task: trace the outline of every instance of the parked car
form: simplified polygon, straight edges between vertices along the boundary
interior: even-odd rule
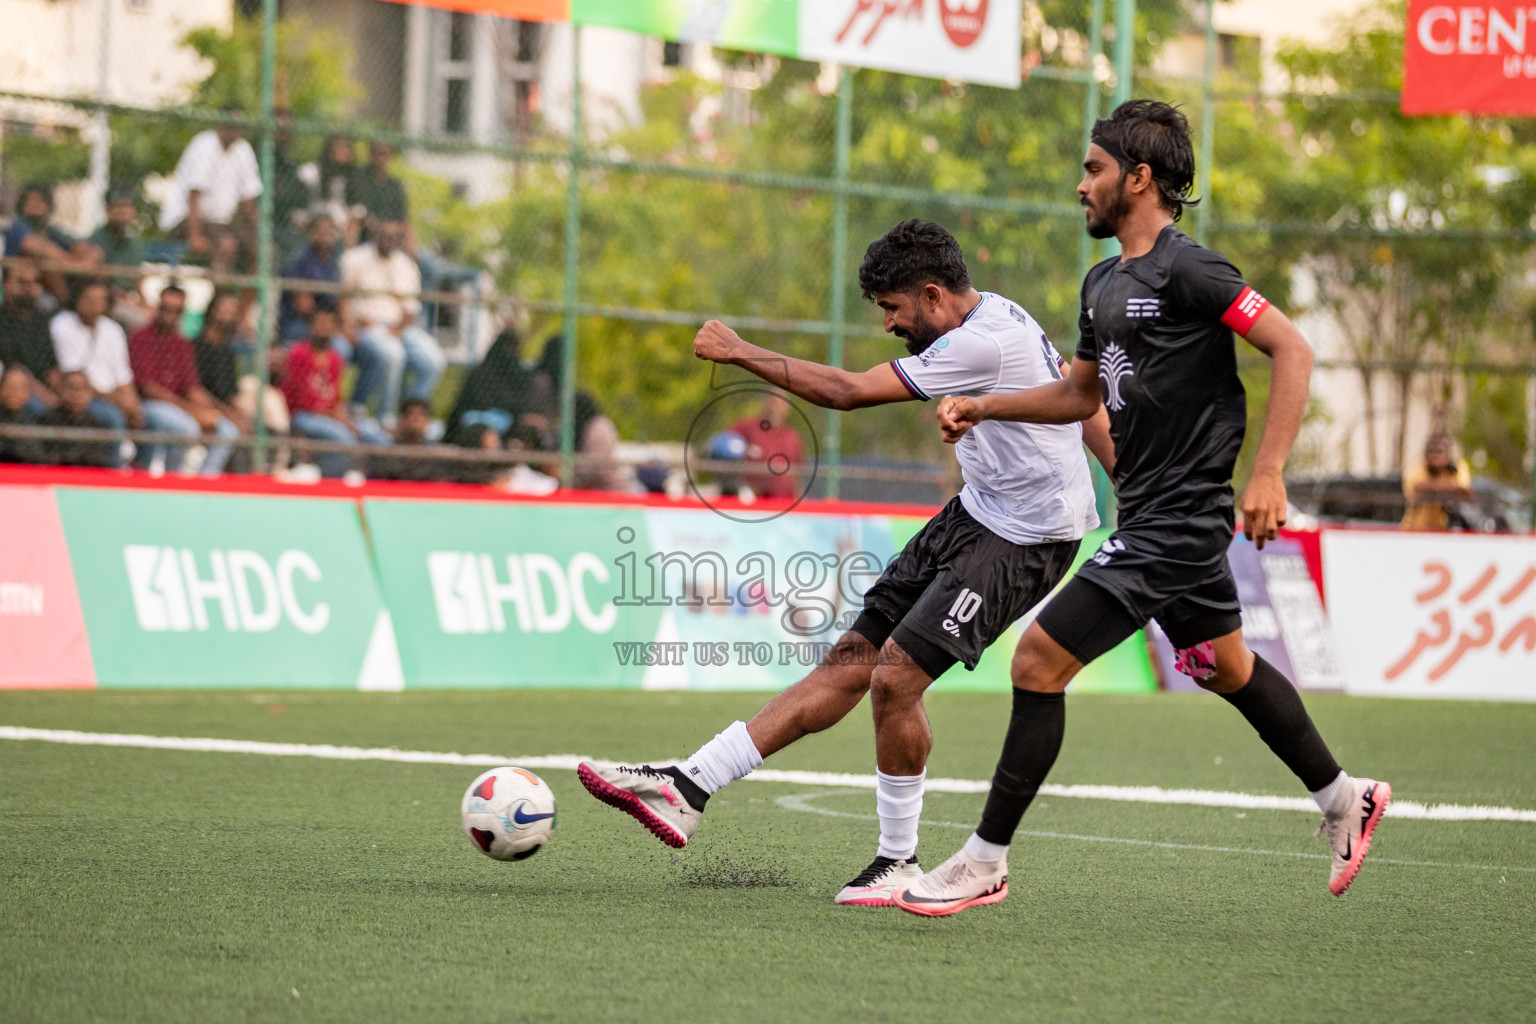
[[[1398,525],[1403,518],[1406,504],[1400,475],[1367,477],[1338,476],[1286,481],[1289,498],[1296,509],[1324,524],[1367,524]],[[1473,499],[1459,504],[1451,513],[1452,529],[1470,532],[1493,533],[1527,533],[1531,531],[1531,505],[1529,499],[1514,488],[1488,478],[1474,477],[1472,481]]]

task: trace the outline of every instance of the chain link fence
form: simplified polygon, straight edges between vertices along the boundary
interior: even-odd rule
[[[775,351],[861,370],[903,353],[859,293],[856,271],[864,246],[901,219],[923,216],[948,226],[963,244],[976,285],[1021,301],[1070,356],[1083,268],[1105,254],[1086,239],[1073,191],[1090,116],[1132,91],[1099,55],[1105,5],[1094,3],[1084,33],[1026,22],[1027,83],[1016,92],[736,53],[593,28],[537,24],[379,1],[248,3],[13,0],[30,10],[12,26],[33,65],[0,66],[0,205],[7,222],[0,361],[29,368],[7,380],[0,448],[16,457],[267,472],[466,480],[540,491],[562,485],[681,492],[689,474],[703,488],[934,503],[959,482],[927,411],[899,406],[842,414],[773,401],[744,373],[695,361],[690,339],[705,319],[720,318]],[[1456,196],[1397,195],[1390,160],[1354,175],[1323,172],[1355,154],[1413,146],[1381,129],[1399,124],[1392,89],[1308,88],[1311,54],[1285,54],[1291,91],[1258,90],[1257,56],[1208,32],[1209,8],[1193,7],[1177,23],[1211,55],[1193,76],[1161,68],[1148,48],[1133,90],[1184,103],[1199,134],[1206,202],[1184,227],[1231,256],[1260,288],[1297,311],[1324,353],[1318,404],[1296,462],[1304,470],[1397,469],[1427,429],[1457,432],[1489,476],[1529,481],[1536,412],[1526,261],[1531,248],[1525,128],[1472,125],[1486,189],[1454,176]],[[1265,409],[1263,359],[1245,358],[1255,425]],[[101,438],[138,439],[135,453]]]

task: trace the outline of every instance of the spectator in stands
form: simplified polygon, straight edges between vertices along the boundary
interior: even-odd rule
[[[109,267],[138,267],[144,261],[144,249],[135,223],[138,213],[135,195],[130,189],[114,189],[107,196],[106,222],[93,233],[88,241],[102,252],[102,262]],[[109,279],[115,296],[110,314],[128,329],[136,329],[148,321],[153,312],[141,292],[141,274],[116,274]]]
[[[255,154],[239,125],[225,124],[195,135],[178,161],[159,219],[159,227],[172,237],[185,241],[189,253],[207,258],[214,272],[229,272],[246,263],[254,254],[256,227],[256,201],[263,189]],[[239,107],[225,107],[225,116],[239,116]]]
[[[330,344],[338,328],[336,313],[318,308],[312,315],[309,338],[295,344],[288,352],[281,385],[288,406],[293,432],[309,439],[344,443],[388,444],[391,436],[366,417],[353,420],[340,396],[342,361]],[[340,477],[346,473],[352,458],[345,452],[319,453],[315,459],[325,477]]]
[[[379,224],[389,221],[408,223],[408,202],[402,181],[390,173],[389,166],[392,155],[390,143],[380,140],[372,140],[368,146],[368,163],[355,171],[349,181],[346,196],[347,205],[353,215],[362,221],[363,232],[359,237],[368,241]]]
[[[274,111],[273,193],[274,241],[279,263],[292,254],[305,240],[309,209],[315,200],[315,190],[306,179],[306,165],[297,163],[292,157],[292,111],[286,107],[277,107]]]
[[[38,300],[42,292],[40,272],[34,263],[28,261],[5,264],[3,271],[3,301],[0,305],[0,366],[23,369],[29,374],[30,410],[37,417],[47,408],[57,404],[58,365],[47,315],[39,307]]]
[[[232,292],[217,292],[205,310],[202,328],[192,344],[199,380],[212,398],[219,413],[238,427],[243,434],[252,433],[259,383],[256,373],[240,375],[235,344],[240,326],[240,299]],[[286,406],[278,389],[270,386],[266,391],[264,410],[266,429],[277,434],[287,434],[289,425]],[[281,372],[282,351],[274,349],[269,359],[269,373]]]
[[[1426,443],[1422,460],[1405,471],[1403,481],[1406,509],[1400,528],[1407,530],[1445,530],[1454,527],[1468,529],[1472,518],[1465,507],[1472,499],[1470,468],[1464,460],[1455,457],[1453,440],[1445,434],[1434,434]]]
[[[729,428],[747,441],[746,457],[749,462],[767,466],[768,472],[745,475],[742,480],[756,496],[767,498],[794,498],[800,494],[797,469],[803,462],[804,456],[801,436],[788,422],[790,407],[787,400],[776,394],[765,394],[757,415],[745,417]]]
[[[341,281],[340,258],[341,231],[334,219],[324,208],[316,209],[309,226],[308,242],[292,255],[282,272],[283,278],[339,285]],[[285,291],[282,298],[279,320],[279,337],[284,343],[303,339],[309,331],[309,318],[316,308],[325,308],[334,312],[338,310],[339,296],[334,292]],[[350,361],[350,344],[340,337],[332,341],[345,362]]]
[[[564,335],[556,334],[548,337],[534,373],[534,401],[547,409],[546,422],[541,426],[536,416],[523,419],[543,431],[547,450],[558,446],[560,409],[559,400],[563,369]],[[594,397],[583,389],[577,388],[574,395],[573,435],[576,452],[598,459],[612,459],[618,439],[617,427],[602,411]],[[616,466],[585,464],[576,469],[574,482],[579,489],[614,490],[618,486]]]
[[[429,458],[393,455],[372,457],[368,463],[367,476],[372,479],[420,482],[443,481],[448,475],[446,468],[441,461]],[[406,401],[402,407],[399,424],[394,432],[394,441],[396,445],[421,447],[437,444],[427,437],[433,419],[430,409],[424,401]]]
[[[345,136],[333,135],[325,138],[317,168],[317,200],[332,216],[344,233],[347,244],[355,244],[358,238],[356,219],[348,204],[347,193],[350,183],[358,168],[354,142]]]
[[[83,371],[95,393],[91,408],[91,416],[114,428],[144,429],[146,422],[134,383],[123,328],[107,316],[110,300],[110,286],[102,279],[88,279],[78,285],[71,308],[55,314],[50,322],[50,330],[59,369],[67,374],[74,371]]]
[[[416,261],[401,248],[406,226],[400,221],[382,221],[373,241],[348,250],[340,259],[346,313],[357,336],[356,362],[359,370],[352,398],[353,404],[365,410],[371,401],[377,401],[378,416],[386,425],[393,425],[405,375],[412,376],[406,399],[429,401],[445,367],[445,358],[434,336],[412,322],[420,310],[421,279]]]
[[[111,423],[98,414],[102,404],[97,401],[96,390],[85,370],[66,370],[61,376],[59,390],[61,403],[38,418],[38,426],[104,429],[120,427],[121,423]],[[118,446],[111,442],[80,440],[50,440],[43,443],[43,460],[52,465],[108,468],[118,464]]]
[[[498,334],[481,362],[470,370],[446,423],[445,433],[452,438],[464,424],[481,424],[491,426],[498,435],[507,436],[521,416],[533,411],[531,379],[520,358],[521,340],[516,330],[509,326]]]
[[[32,407],[31,387],[33,378],[23,365],[6,365],[0,372],[0,426],[35,425],[38,418]],[[40,442],[33,439],[0,436],[0,463],[43,463],[44,455]]]
[[[234,422],[220,414],[216,400],[201,384],[191,343],[181,333],[179,326],[185,305],[185,292],[174,284],[162,289],[154,319],[131,336],[128,341],[130,363],[146,420],[152,430],[195,439],[210,431],[226,442],[240,437],[240,431]],[[228,443],[209,446],[198,472],[205,477],[221,474],[232,452]],[[146,454],[149,459],[163,458],[165,466],[173,471],[182,471],[186,447],[155,445]]]
[[[4,235],[4,252],[10,256],[23,255],[32,257],[48,267],[43,281],[55,299],[62,304],[68,297],[68,283],[58,269],[87,269],[100,264],[102,252],[90,243],[75,240],[52,223],[54,200],[52,186],[39,182],[32,182],[23,186],[17,200],[14,219]]]

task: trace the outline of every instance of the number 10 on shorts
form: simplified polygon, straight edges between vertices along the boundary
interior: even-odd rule
[[[948,613],[949,617],[941,624],[946,631],[958,637],[960,624],[969,622],[974,617],[982,602],[982,598],[968,588],[963,588],[957,596]]]

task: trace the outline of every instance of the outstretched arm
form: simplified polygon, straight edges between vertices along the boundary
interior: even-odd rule
[[[1079,358],[1072,363],[1068,375],[1061,380],[1022,391],[973,397],[950,396],[944,399],[937,410],[945,441],[954,443],[976,424],[987,419],[1044,423],[1067,423],[1088,420],[1101,410],[1102,400],[1097,361]]]
[[[1241,498],[1244,534],[1260,549],[1267,540],[1274,540],[1286,520],[1287,497],[1283,477],[1284,466],[1305,415],[1313,358],[1312,349],[1289,319],[1272,305],[1259,316],[1245,337],[1247,342],[1273,360],[1269,399],[1264,428],[1251,479]]]
[[[862,374],[783,355],[747,342],[723,323],[712,319],[699,330],[694,342],[694,353],[699,358],[722,364],[740,366],[769,383],[820,407],[845,410],[911,400],[917,397],[903,384],[889,364],[881,364]]]

